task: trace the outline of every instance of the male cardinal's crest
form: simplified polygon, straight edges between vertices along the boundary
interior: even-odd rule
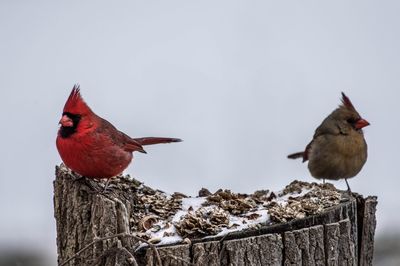
[[[79,114],[86,113],[84,114],[90,113],[92,112],[88,105],[86,104],[80,94],[80,89],[79,85],[75,85],[72,90],[64,106],[63,112],[76,113],[76,114],[81,113]]]

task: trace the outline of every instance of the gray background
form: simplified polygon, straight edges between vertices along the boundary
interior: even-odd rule
[[[303,163],[286,159],[288,153],[301,151],[311,139],[315,128],[340,102],[340,91],[346,92],[363,117],[372,124],[364,130],[369,147],[369,158],[361,173],[349,182],[352,189],[365,195],[375,195],[379,197],[377,234],[381,236],[399,231],[400,215],[398,211],[399,119],[399,4],[395,1],[338,1],[322,3],[318,1],[160,1],[4,1],[0,3],[0,125],[0,211],[0,251],[7,252],[16,248],[47,255],[52,265],[56,262],[55,225],[52,208],[52,186],[55,165],[61,162],[55,146],[55,139],[62,108],[74,83],[80,83],[84,98],[94,111],[131,136],[168,136],[184,138],[184,143],[147,147],[148,154],[136,154],[133,164],[125,171],[149,185],[167,192],[180,191],[194,196],[202,186],[210,189],[227,188],[240,192],[252,192],[260,188],[280,189],[293,180],[314,181]],[[338,188],[345,189],[345,182],[334,182]]]

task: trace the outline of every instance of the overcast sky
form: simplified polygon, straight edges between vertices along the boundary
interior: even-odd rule
[[[286,159],[288,153],[300,151],[308,144],[317,126],[340,102],[340,91],[345,92],[363,117],[372,124],[364,130],[369,147],[369,159],[360,174],[349,181],[353,191],[379,197],[378,214],[378,234],[399,230],[400,218],[398,199],[400,181],[398,172],[399,160],[400,36],[399,2],[394,1],[250,1],[73,1],[0,1],[0,125],[0,213],[0,248],[22,244],[46,251],[54,257],[56,253],[55,222],[53,215],[52,187],[55,165],[62,162],[54,145],[62,108],[74,84],[79,82],[83,97],[94,111],[131,136],[169,136],[185,139],[182,143],[147,147],[148,154],[134,154],[135,159],[126,172],[150,186],[169,192],[180,191],[194,196],[202,186],[214,191],[219,188],[228,188],[238,192],[252,192],[258,189],[280,189],[293,180],[313,181],[306,164]],[[333,182],[338,188],[346,189],[344,181]]]

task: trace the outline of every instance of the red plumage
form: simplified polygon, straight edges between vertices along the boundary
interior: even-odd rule
[[[109,178],[120,174],[130,163],[133,157],[132,152],[136,151],[146,153],[142,146],[162,143],[179,142],[182,140],[175,138],[162,138],[156,137],[140,138],[134,139],[115,128],[111,123],[95,114],[84,101],[80,94],[79,86],[75,85],[70,95],[65,104],[60,122],[61,126],[58,132],[56,143],[58,151],[65,165],[74,171],[86,177],[93,178]]]
[[[64,112],[69,112],[75,114],[86,114],[93,113],[89,106],[85,103],[80,94],[80,90],[79,85],[75,85],[72,90],[64,106],[63,111]]]

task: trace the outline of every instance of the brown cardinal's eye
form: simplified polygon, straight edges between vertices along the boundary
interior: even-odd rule
[[[354,118],[350,118],[346,120],[348,121],[347,122],[350,124],[354,124],[359,120]]]

